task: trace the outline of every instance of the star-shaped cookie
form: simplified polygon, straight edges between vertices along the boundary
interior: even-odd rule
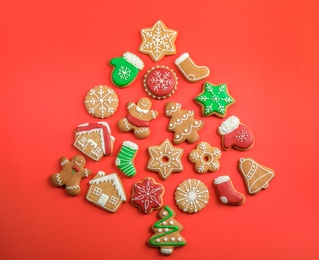
[[[167,139],[158,146],[152,146],[148,148],[148,150],[150,157],[147,167],[148,170],[159,173],[161,178],[165,180],[169,177],[172,172],[180,172],[184,169],[181,161],[181,157],[183,153],[183,149],[174,147],[170,141]]]
[[[231,97],[228,92],[227,86],[226,84],[214,85],[208,82],[205,82],[203,86],[203,92],[194,99],[202,105],[202,112],[203,116],[215,115],[219,117],[224,118],[226,114],[227,108],[235,103],[235,99]]]
[[[177,31],[167,28],[163,22],[163,21],[159,20],[154,24],[152,28],[146,28],[141,30],[142,42],[138,50],[142,53],[150,55],[152,59],[156,62],[163,58],[166,55],[172,55],[176,53],[176,48],[174,43],[178,34]]]

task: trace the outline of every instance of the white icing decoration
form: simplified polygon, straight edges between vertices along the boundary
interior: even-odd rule
[[[175,224],[173,223],[175,222],[171,220],[169,223],[171,225]]]
[[[170,240],[172,241],[175,241],[175,238],[173,237],[172,236]]]
[[[235,116],[230,116],[230,117],[226,119],[226,120],[222,122],[218,129],[218,130],[221,135],[225,135],[228,134],[237,129],[240,123],[240,119]]]
[[[79,185],[75,185],[73,186],[67,186],[66,189],[69,190],[80,188],[80,186]]]
[[[228,201],[227,197],[223,196],[221,196],[220,199],[225,205]]]
[[[144,64],[142,60],[136,55],[132,53],[128,52],[125,52],[123,56],[125,60],[131,64],[138,69],[141,70],[144,68]]]
[[[187,53],[183,53],[180,57],[175,60],[175,64],[178,65],[188,58],[189,58],[189,54],[186,52]]]
[[[180,237],[177,239],[180,243],[182,240],[182,238]]]
[[[230,177],[226,175],[225,176],[221,176],[217,177],[214,181],[214,184],[221,184],[226,182],[230,180]]]

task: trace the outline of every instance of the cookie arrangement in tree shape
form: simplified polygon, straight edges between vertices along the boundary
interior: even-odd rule
[[[159,146],[149,146],[148,151],[150,158],[147,165],[147,169],[154,172],[158,172],[161,178],[165,180],[169,177],[171,173],[176,172],[181,172],[183,169],[181,158],[183,153],[183,148],[178,148],[173,146],[169,139],[165,139]]]
[[[84,101],[87,111],[93,116],[99,118],[105,118],[110,116],[114,114],[117,109],[119,100],[117,95],[114,90],[107,86],[101,85],[95,87],[91,89],[90,90],[87,94]]]
[[[118,123],[118,126],[121,132],[128,132],[133,131],[136,137],[140,139],[144,139],[150,135],[150,128],[149,130],[150,121],[155,119],[158,115],[158,111],[153,110],[151,109],[152,103],[150,99],[144,97],[138,100],[137,105],[133,102],[128,102],[127,107],[128,113],[126,117],[121,119]]]
[[[79,185],[82,178],[87,177],[92,173],[91,170],[84,168],[86,161],[84,157],[80,155],[75,155],[77,156],[72,157],[71,161],[65,157],[60,158],[60,163],[62,167],[62,170],[58,173],[54,174],[50,176],[50,179],[53,185],[58,187],[61,186],[65,186],[66,191],[69,195],[74,196],[79,194],[81,190],[80,185]]]
[[[178,33],[174,30],[167,28],[163,21],[159,20],[150,28],[146,28],[141,30],[142,42],[138,50],[142,53],[147,54],[156,62],[162,59],[166,55],[172,55],[176,53],[175,41]]]
[[[115,85],[119,87],[125,87],[129,85],[134,81],[138,74],[138,72],[144,68],[144,64],[142,60],[136,55],[130,52],[125,52],[122,57],[117,57],[110,60],[110,63],[114,68],[112,72],[112,80]]]
[[[220,167],[220,165],[219,160],[221,156],[221,152],[218,148],[210,146],[211,145],[207,142],[200,142],[195,149],[190,152],[189,157],[190,161],[194,163],[195,170],[199,173],[204,173],[208,171],[217,171]]]
[[[205,82],[204,84],[202,93],[195,98],[196,101],[201,104],[202,108],[202,112],[203,116],[215,115],[222,118],[226,115],[227,108],[235,103],[235,100],[229,95],[227,85],[225,84],[216,85],[216,86],[208,82]]]
[[[207,187],[204,183],[199,180],[195,179],[189,179],[184,181],[177,187],[177,188],[175,192],[175,200],[178,207],[185,212],[190,213],[196,213],[200,211],[204,208],[205,208],[208,202],[209,198],[209,192]]]
[[[173,252],[175,247],[181,247],[186,245],[186,240],[179,234],[183,230],[183,226],[179,222],[175,220],[175,213],[169,206],[165,206],[159,211],[158,215],[160,219],[150,228],[155,234],[150,238],[148,242],[150,246],[155,247],[159,247],[161,254],[166,255],[171,255]]]
[[[175,144],[179,144],[185,141],[192,143],[196,142],[199,138],[198,132],[204,125],[204,121],[194,118],[194,110],[181,110],[181,103],[172,102],[168,102],[165,107],[166,116],[170,117],[168,128],[169,131],[174,132],[173,143]]]
[[[162,204],[162,197],[164,194],[164,186],[156,182],[153,178],[148,177],[146,178],[145,178],[141,181],[134,184],[132,188],[132,193],[131,200],[132,204],[140,209],[143,213],[147,214],[151,212],[155,209],[161,208]]]
[[[176,75],[174,71],[168,67],[164,66],[156,66],[151,69],[145,74],[144,79],[144,88],[149,95],[154,98],[159,99],[164,99],[171,96],[175,91],[177,87],[178,83],[178,81]]]

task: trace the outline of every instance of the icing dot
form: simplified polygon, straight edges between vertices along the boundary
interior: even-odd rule
[[[162,231],[161,227],[160,229],[159,227],[158,232],[161,233]]]
[[[197,125],[200,123],[197,121],[195,121],[194,124]]]
[[[180,237],[176,240],[181,241],[182,241],[182,238]]]
[[[165,220],[162,224],[162,225],[166,225],[167,224]]]
[[[167,214],[167,212],[165,211],[162,213],[165,217]],[[164,223],[164,222],[163,221],[163,223]]]
[[[162,240],[167,241],[168,239],[166,237]]]
[[[185,131],[187,134],[188,130],[189,129],[184,129],[184,133]]]
[[[165,228],[164,231],[167,232],[170,230],[167,228]]]
[[[175,241],[175,238],[173,237],[169,240],[174,241]]]
[[[156,242],[160,242],[160,239],[156,239]]]
[[[172,225],[175,223],[172,221],[170,221],[169,224]]]

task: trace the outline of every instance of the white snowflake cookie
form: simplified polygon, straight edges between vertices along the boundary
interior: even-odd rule
[[[87,94],[84,101],[87,111],[93,116],[97,118],[106,118],[112,115],[116,112],[118,105],[118,101],[119,103],[118,97],[115,91],[111,88],[102,84],[91,89],[90,90]]]
[[[194,164],[196,172],[201,173],[205,173],[208,171],[217,171],[220,167],[219,158],[220,160],[221,154],[221,150],[215,147],[210,146],[210,144],[206,142],[201,142],[197,145],[196,149],[192,150],[189,155],[189,160]]]

